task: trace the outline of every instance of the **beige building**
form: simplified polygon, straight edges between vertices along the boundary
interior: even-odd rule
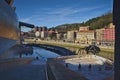
[[[110,23],[109,26],[109,28],[115,28],[115,24],[114,26],[113,23]]]
[[[81,31],[77,32],[76,38],[76,42],[78,42],[82,44],[92,44],[92,43],[95,39],[95,31],[93,30],[90,30],[86,31]]]
[[[103,28],[101,29],[96,29],[96,40],[97,44],[99,44],[103,42],[104,40],[104,30],[106,29]]]
[[[81,26],[79,29],[79,31],[88,31],[89,30],[89,26]]]
[[[56,35],[58,40],[60,40],[62,35],[61,33],[57,33],[57,35]]]
[[[67,40],[72,41],[74,42],[76,37],[76,32],[74,31],[68,31],[67,34]]]
[[[60,40],[66,39],[67,33],[65,32],[57,32],[57,36],[56,34],[58,40],[59,40],[62,39]]]

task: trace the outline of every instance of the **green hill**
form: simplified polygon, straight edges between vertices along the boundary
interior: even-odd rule
[[[60,31],[64,31],[65,33],[65,31],[74,30],[79,30],[79,27],[82,26],[90,26],[91,31],[92,30],[99,29],[105,27],[107,27],[112,21],[112,17],[113,17],[112,13],[107,13],[103,15],[95,18],[89,19],[88,21],[81,23],[65,24],[61,25],[55,27],[56,30]]]

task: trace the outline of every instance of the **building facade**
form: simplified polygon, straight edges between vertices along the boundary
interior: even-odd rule
[[[105,29],[103,28],[101,29],[97,29],[96,32],[96,36],[95,36],[97,44],[101,45],[104,41],[104,33]]]
[[[67,36],[66,32],[57,32],[57,39],[60,40],[66,39],[66,34]]]
[[[48,37],[48,31],[41,31],[41,38],[43,38],[43,39]]]
[[[113,28],[108,28],[104,30],[104,40],[107,41],[114,41],[115,39],[115,29]]]
[[[104,44],[110,46],[114,46],[115,38],[115,27],[112,23],[110,24],[109,24],[108,28],[105,28],[104,33],[104,42],[105,40]]]
[[[78,31],[76,37],[76,42],[80,43],[81,44],[92,44],[92,43],[95,39],[95,31],[93,30],[89,30],[87,31]]]
[[[47,31],[48,30],[47,27],[43,26],[39,27],[37,26],[33,28],[33,30],[34,32],[39,31],[39,32],[43,31]]]
[[[75,42],[76,36],[76,32],[74,31],[68,31],[67,34],[67,40],[70,41]]]
[[[88,31],[89,30],[89,26],[80,26],[79,29],[79,31]]]

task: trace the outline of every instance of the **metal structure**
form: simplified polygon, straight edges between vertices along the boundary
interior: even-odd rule
[[[17,41],[19,38],[19,23],[16,15],[14,10],[11,5],[12,5],[13,1],[14,0],[0,0],[0,54],[4,53],[4,52],[17,43]]]
[[[20,36],[21,38],[20,30],[21,32],[21,26],[25,26],[30,28],[34,28],[34,25],[22,22],[18,22],[18,20],[14,10],[12,6],[13,2],[13,0],[0,0],[0,55],[2,54],[15,45],[16,45],[16,44],[20,39],[20,43],[21,41]]]
[[[24,27],[32,28],[36,27],[32,24],[27,23],[23,22],[19,22],[20,35],[20,44],[22,44],[21,35],[21,27]]]
[[[27,23],[23,22],[19,22],[19,27],[24,26],[29,28],[33,28],[36,27],[32,24]]]

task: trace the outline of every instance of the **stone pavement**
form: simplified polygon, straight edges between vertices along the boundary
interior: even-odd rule
[[[63,59],[59,58],[59,62],[65,66],[73,71],[74,71],[79,74],[82,75],[84,75],[87,79],[92,80],[103,80],[109,77],[110,77],[110,80],[112,76],[113,78],[114,72],[113,68],[114,68],[112,64],[112,61],[110,61],[106,59],[99,56],[97,56],[91,55],[91,57],[89,56],[85,56],[69,58],[68,59],[66,58]],[[79,69],[78,67],[80,63],[81,67]],[[91,63],[91,68],[89,68],[89,66]]]
[[[80,75],[73,71],[65,67],[61,64],[55,59],[48,59],[47,62],[47,67],[48,79],[51,80],[89,80],[87,79],[82,75]]]
[[[24,65],[17,67],[16,68],[7,70],[3,72],[0,72],[0,80],[46,80],[46,78],[45,67],[44,69],[45,65],[32,65],[28,64],[30,65]]]
[[[31,60],[30,58],[29,61],[27,60],[29,59],[19,59],[21,60],[17,59],[11,59],[9,60],[5,60],[1,61],[0,68],[0,80],[46,80],[46,74],[45,70],[46,64],[32,64],[26,62],[32,61]],[[2,63],[3,61],[4,63],[5,64]],[[36,61],[35,59],[34,62]]]

